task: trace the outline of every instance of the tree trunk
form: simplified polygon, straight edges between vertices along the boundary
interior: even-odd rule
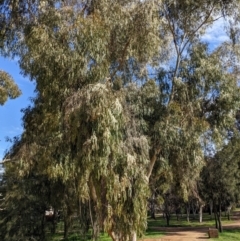
[[[155,195],[153,194],[150,200],[150,207],[151,217],[152,219],[156,219],[155,214]]]
[[[200,203],[199,212],[199,222],[202,223],[202,218],[203,212],[202,214],[203,209],[203,205],[201,204]]]
[[[71,220],[69,216],[65,216],[64,219],[64,239],[67,239],[68,237],[70,225],[71,221],[70,223]]]
[[[215,224],[215,228],[218,229],[218,224],[217,213],[214,211]]]
[[[95,218],[95,221],[94,219],[92,230],[93,228],[92,233],[92,240],[97,241],[99,237],[100,230],[99,227],[99,223],[97,218]]]
[[[212,215],[213,211],[213,204],[212,200],[210,200],[209,205],[209,215],[213,216]]]
[[[166,216],[167,226],[171,225],[170,224],[170,214],[168,213],[166,213]]]
[[[228,220],[230,220],[230,210],[229,212],[228,210],[227,215]]]
[[[193,202],[192,201],[192,205],[190,206],[192,206],[193,218],[194,220],[196,217],[196,208]]]
[[[108,230],[110,231],[107,231],[108,235],[111,237],[112,241],[124,241],[126,240],[122,238],[124,237],[120,235],[118,237],[112,230]],[[135,230],[134,232],[133,230],[132,235],[130,235],[130,239],[128,236],[127,240],[130,241],[137,241],[137,234]]]
[[[215,203],[213,203],[214,212],[215,224],[215,228],[218,229],[219,228],[217,214],[217,208]]]
[[[221,207],[221,200],[219,200],[219,211],[218,216],[219,228],[219,232],[222,232],[223,231],[221,219],[222,214],[221,209],[222,205]]]
[[[112,230],[108,230],[108,235],[111,237],[112,241],[118,241],[116,237],[114,232]]]
[[[45,215],[42,216],[41,225],[41,233],[40,237],[42,241],[46,240],[45,239]]]
[[[177,207],[176,212],[177,221],[179,221],[179,217],[181,214],[181,208],[178,208]]]
[[[190,218],[190,205],[188,202],[186,205],[187,221],[188,223],[190,220],[189,216]]]
[[[230,220],[230,216],[231,208],[233,207],[229,206],[227,208],[227,216],[228,220]]]
[[[137,241],[137,233],[134,231],[132,235],[132,240],[130,241]]]
[[[51,233],[54,234],[56,233],[57,217],[57,213],[54,208],[53,211],[54,209],[53,218],[51,222],[51,227],[52,225],[51,229]]]
[[[218,227],[219,232],[222,232],[223,230],[221,219],[221,215],[219,213],[218,217],[219,229]]]
[[[98,211],[97,213],[96,206],[97,206],[95,203],[95,206],[93,205],[94,201],[93,199],[92,203],[89,199],[89,214],[91,222],[92,228],[92,240],[98,240],[100,231],[100,225]]]
[[[214,205],[214,209],[215,223],[216,229],[220,230],[218,231],[221,232],[223,231],[221,219],[221,203],[220,201],[217,209],[217,205],[215,203]]]
[[[223,230],[221,220],[221,214],[222,213],[218,212],[216,214],[217,217],[218,227],[215,228],[218,228],[219,232],[222,232]]]
[[[155,149],[154,149],[153,153],[150,153],[150,157],[151,156],[149,165],[147,175],[148,179],[150,178],[153,168],[157,159],[157,157],[159,154],[161,150],[161,148],[159,147]]]

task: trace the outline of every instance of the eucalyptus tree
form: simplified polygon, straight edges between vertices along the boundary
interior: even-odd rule
[[[213,208],[215,217],[216,227],[222,232],[221,214],[221,210],[223,207],[223,205],[228,205],[232,203],[237,203],[239,200],[239,174],[240,176],[239,167],[239,134],[236,134],[229,142],[226,146],[213,157],[207,160],[207,164],[204,168],[202,172],[202,190],[203,194],[207,200],[213,202]]]
[[[95,222],[102,223],[113,239],[126,240],[137,231],[141,232],[146,224],[146,201],[148,182],[144,170],[148,162],[148,144],[146,138],[140,134],[132,132],[126,127],[135,125],[133,121],[127,117],[128,105],[123,106],[125,92],[121,90],[116,91],[112,89],[111,83],[130,57],[138,59],[139,64],[145,62],[158,51],[161,40],[158,35],[158,28],[159,22],[153,21],[156,17],[156,7],[153,3],[129,2],[119,1],[111,4],[115,11],[110,10],[108,1],[99,1],[90,12],[82,4],[77,11],[65,5],[56,9],[43,7],[39,16],[39,22],[30,26],[24,40],[20,63],[24,72],[36,80],[38,95],[33,110],[27,111],[24,120],[26,142],[31,144],[31,148],[36,148],[29,157],[23,156],[23,169],[27,172],[31,169],[31,165],[36,166],[38,173],[47,174],[50,180],[61,179],[65,184],[72,180],[77,183],[77,195],[83,200],[91,200],[94,204],[94,210]],[[149,45],[150,40],[154,40],[155,44]],[[144,33],[139,39],[139,32]]]
[[[214,50],[210,50],[207,43],[204,43],[201,38],[207,27],[211,26],[217,19],[234,12],[234,5],[237,9],[237,2],[232,2],[224,11],[221,7],[222,2],[205,1],[201,2],[185,1],[163,1],[163,5],[161,13],[165,27],[161,29],[169,39],[169,43],[172,47],[172,51],[168,47],[170,59],[169,64],[160,64],[158,70],[156,67],[156,76],[155,81],[160,88],[160,99],[161,107],[156,104],[156,108],[160,113],[153,123],[153,118],[149,118],[152,122],[150,126],[158,127],[159,132],[155,132],[155,141],[150,145],[155,151],[157,146],[159,151],[152,160],[153,165],[158,160],[164,161],[172,169],[173,177],[170,181],[179,191],[186,201],[189,195],[193,194],[203,204],[198,192],[197,186],[197,182],[200,171],[204,164],[204,155],[203,151],[207,143],[214,143],[217,148],[221,148],[228,134],[228,130],[234,126],[235,118],[235,114],[239,105],[239,91],[236,81],[238,77],[238,68],[236,60],[238,53],[232,46],[231,43],[224,43]],[[151,117],[156,117],[157,110],[155,111]]]
[[[66,207],[65,211],[66,225],[72,211],[69,207],[72,200],[90,204],[93,229],[93,239],[97,239],[99,227],[103,226],[113,240],[136,240],[136,232],[140,235],[146,227],[146,214],[149,180],[153,172],[156,181],[164,172],[164,164],[173,184],[181,195],[186,199],[195,182],[188,182],[196,179],[203,164],[202,139],[206,134],[212,139],[216,133],[223,133],[232,122],[239,96],[235,77],[224,61],[230,52],[230,45],[226,45],[213,52],[208,51],[207,46],[201,42],[200,31],[211,25],[215,16],[225,9],[230,11],[234,2],[216,1],[149,1],[125,0],[113,1],[109,0],[89,1],[42,1],[28,4],[24,1],[12,2],[1,10],[6,13],[3,23],[8,26],[13,23],[20,28],[8,35],[13,38],[9,48],[19,55],[22,72],[36,80],[37,97],[34,101],[34,107],[25,110],[23,143],[31,149],[29,153],[19,151],[19,155],[15,155],[16,160],[21,160],[20,176],[24,179],[33,172],[53,183],[58,181],[66,190],[62,205]],[[159,70],[166,63],[170,68]],[[173,45],[176,52],[171,51]]]

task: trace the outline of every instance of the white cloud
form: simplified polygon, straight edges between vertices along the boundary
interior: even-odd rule
[[[226,32],[226,31],[228,24],[226,20],[227,19],[221,18],[217,20],[216,20],[212,26],[207,29],[205,34],[203,35],[201,39],[206,42],[210,44],[210,47],[214,49],[222,43],[230,40]]]

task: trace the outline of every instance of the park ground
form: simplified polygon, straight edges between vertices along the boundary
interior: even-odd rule
[[[208,228],[214,228],[214,216],[207,213],[203,214],[203,222],[199,223],[197,215],[195,218],[192,215],[190,218],[190,222],[186,222],[186,216],[184,215],[177,220],[176,216],[172,215],[169,228],[166,225],[166,221],[161,214],[155,219],[148,219],[148,228],[146,232],[144,237],[138,239],[138,241],[202,241],[206,240],[213,241],[240,241],[240,209],[238,209],[233,212],[232,211],[231,220],[227,220],[227,218],[223,213],[222,217],[223,229],[223,233],[219,233],[219,238],[213,239],[209,239],[208,232]],[[53,236],[49,237],[49,241],[58,241],[62,240],[63,230],[63,223],[59,223],[57,230],[58,229],[57,233]],[[77,226],[76,229],[73,229],[67,241],[79,241],[83,240],[77,235]],[[99,241],[112,241],[106,234],[102,234]]]
[[[159,225],[154,227],[154,221],[150,220],[149,222],[150,226],[150,233],[154,234],[161,233],[162,235],[161,237],[149,238],[145,238],[141,240],[148,241],[198,241],[211,240],[215,240],[224,241],[222,240],[231,241],[240,241],[240,210],[235,210],[232,215],[231,220],[226,220],[226,217],[222,216],[223,222],[223,233],[219,233],[219,238],[209,239],[208,230],[210,228],[214,228],[214,222],[213,218],[207,214],[204,215],[205,219],[202,223],[198,223],[197,219],[193,220],[189,223],[181,219],[178,221],[173,218],[171,227],[166,227],[160,226],[162,222],[159,216]]]

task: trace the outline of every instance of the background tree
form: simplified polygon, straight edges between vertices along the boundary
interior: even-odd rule
[[[239,200],[239,138],[237,133],[237,136],[233,137],[226,146],[213,157],[206,160],[207,164],[204,168],[202,172],[202,191],[207,201],[213,201],[213,208],[215,217],[216,227],[222,233],[221,214],[222,208],[228,206],[232,203],[237,203]]]

